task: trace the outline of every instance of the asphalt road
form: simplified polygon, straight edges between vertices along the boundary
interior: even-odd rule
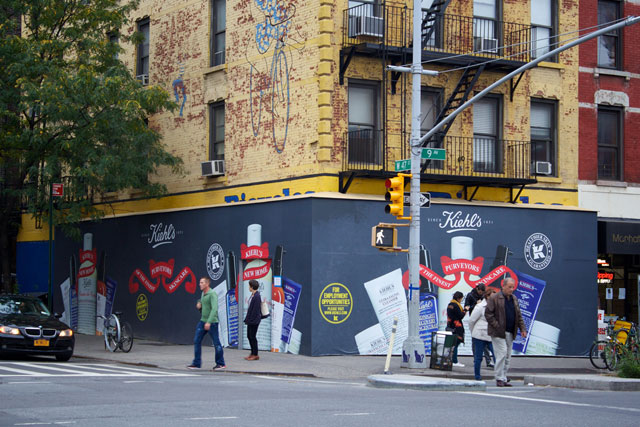
[[[366,379],[344,381],[294,377],[281,377],[199,371],[191,372],[140,367],[100,362],[82,361],[67,363],[29,359],[25,360],[0,360],[0,425],[54,425],[103,426],[124,425],[147,426],[181,425],[286,426],[373,426],[406,425],[455,426],[463,425],[502,426],[578,425],[583,426],[637,426],[640,418],[640,392],[609,392],[518,386],[507,389],[491,387],[485,392],[444,392],[379,389],[367,386]]]

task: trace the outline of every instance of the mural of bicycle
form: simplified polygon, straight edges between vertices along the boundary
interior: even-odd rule
[[[270,111],[272,119],[272,138],[275,149],[278,153],[282,153],[286,144],[289,121],[290,105],[289,66],[285,49],[288,34],[292,19],[295,14],[295,4],[286,5],[284,0],[253,0],[264,15],[264,20],[256,25],[255,43],[259,54],[266,54],[273,43],[274,51],[268,73],[259,71],[250,61],[250,105],[252,129],[256,138],[260,133],[263,105]]]

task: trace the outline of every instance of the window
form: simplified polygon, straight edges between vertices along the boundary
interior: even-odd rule
[[[149,68],[149,57],[150,23],[148,18],[138,21],[137,29],[145,39],[138,45],[137,52],[137,63],[136,74],[143,84],[148,84]]]
[[[621,69],[621,35],[620,30],[615,30],[598,37],[598,66],[606,68]],[[598,0],[598,24],[601,25],[617,20],[621,18],[621,2],[614,0]]]
[[[355,162],[373,164],[379,164],[381,160],[380,133],[378,129],[378,118],[379,112],[378,102],[379,84],[370,82],[349,82],[348,95],[348,101],[349,105],[348,112],[349,116],[348,135],[348,156],[349,162]]]
[[[531,32],[532,36],[531,57],[535,59],[547,53],[558,46],[555,46],[556,26],[556,0],[538,0],[531,2],[531,21],[532,27]],[[549,60],[555,61],[558,59],[554,58]]]
[[[224,160],[224,149],[225,127],[225,114],[224,103],[209,104],[209,160]]]
[[[440,104],[441,96],[441,92],[433,89],[422,88],[421,95],[421,112],[420,135],[422,137],[436,124],[436,120],[441,108]],[[426,146],[429,147],[442,148],[441,142],[437,136],[432,137]],[[445,163],[440,160],[431,160],[429,163],[429,169],[441,169]],[[422,164],[426,162],[426,160],[422,160]]]
[[[531,100],[530,115],[530,127],[531,141],[532,163],[532,171],[537,172],[539,170],[541,174],[548,175],[557,175],[557,171],[555,159],[556,147],[556,103],[552,101],[538,100]],[[546,164],[537,165],[537,162],[545,162],[551,164],[550,173],[544,173]],[[539,166],[538,170],[535,166]]]
[[[226,21],[226,0],[211,0],[212,15],[211,20],[211,36],[210,45],[211,56],[210,65],[214,66],[226,63],[225,62],[225,49],[226,43],[225,39]]]
[[[474,51],[486,53],[497,53],[498,44],[499,37],[497,25],[498,17],[498,10],[496,0],[474,0],[473,5],[473,11],[474,17],[473,21],[474,43]]]
[[[599,106],[597,114],[598,138],[598,179],[607,180],[622,180],[621,162],[622,156],[622,110],[618,108]]]
[[[500,98],[488,96],[474,103],[473,110],[473,128],[474,132],[473,141],[473,163],[475,172],[489,172],[496,173],[500,171],[501,167],[499,160],[500,152],[499,145],[501,124],[500,103]]]
[[[118,45],[119,43],[119,38],[118,33],[112,32],[108,32],[107,35],[109,43],[113,44],[114,45]],[[114,59],[118,59],[118,53],[117,51],[114,55]]]

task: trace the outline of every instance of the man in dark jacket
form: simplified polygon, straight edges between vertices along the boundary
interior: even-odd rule
[[[509,381],[507,377],[510,361],[513,341],[519,328],[523,338],[526,338],[527,332],[517,299],[513,293],[515,286],[515,279],[508,277],[502,281],[502,291],[496,293],[489,298],[485,311],[485,317],[488,323],[488,333],[491,337],[496,359],[495,373],[496,383],[497,387],[510,387]]]
[[[486,288],[484,284],[480,283],[470,292],[466,295],[464,306],[468,312],[470,317],[474,308],[482,299]],[[493,367],[492,359],[491,354],[489,348],[491,346],[485,346],[484,352],[484,356],[486,363],[486,367]],[[475,352],[475,347],[472,346],[472,351]]]

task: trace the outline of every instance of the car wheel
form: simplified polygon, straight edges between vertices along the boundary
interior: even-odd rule
[[[65,362],[69,360],[72,356],[72,353],[69,353],[65,354],[60,354],[55,356],[57,361]]]

